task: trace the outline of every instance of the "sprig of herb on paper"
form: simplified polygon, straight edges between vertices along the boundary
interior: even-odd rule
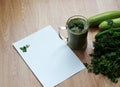
[[[27,52],[27,48],[31,45],[26,45],[22,47],[19,48],[24,52]]]

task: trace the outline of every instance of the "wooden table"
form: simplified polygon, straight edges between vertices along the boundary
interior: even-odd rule
[[[120,0],[0,0],[0,87],[42,87],[42,86],[35,76],[33,74],[28,67],[15,50],[12,46],[12,43],[17,41],[48,25],[51,25],[57,30],[59,26],[64,26],[67,20],[70,16],[77,15],[75,14],[86,16],[84,17],[89,17],[96,14],[107,11],[112,10],[120,10]],[[109,79],[101,75],[95,75],[92,73],[88,73],[87,69],[85,69],[80,72],[56,86],[59,87],[120,87],[120,81],[116,84],[112,83]],[[85,52],[77,51],[75,51],[76,55],[84,62],[86,62],[90,63],[90,58],[89,54],[92,52],[93,46],[92,42],[94,41],[94,37],[98,30],[97,28],[92,29],[92,28],[89,29],[88,38],[88,46]]]

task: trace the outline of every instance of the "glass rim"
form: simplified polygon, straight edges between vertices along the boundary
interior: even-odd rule
[[[66,23],[66,29],[72,33],[78,35],[82,34],[88,31],[89,25],[88,19],[85,17],[81,15],[76,15],[69,17]],[[80,18],[84,20],[86,25],[86,28],[81,31],[82,32],[76,33],[70,30],[72,29],[69,29],[68,24],[70,21],[71,20],[76,18]]]

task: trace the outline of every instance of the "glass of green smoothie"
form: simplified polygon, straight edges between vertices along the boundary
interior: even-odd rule
[[[67,40],[67,44],[71,49],[76,50],[85,50],[87,46],[87,32],[88,34],[89,22],[88,24],[87,18],[84,17],[80,15],[76,15],[71,17],[67,20],[66,25],[67,33],[68,37]]]
[[[68,35],[68,38],[67,43],[70,48],[77,50],[84,50],[87,46],[87,36],[89,25],[88,21],[86,20],[88,19],[80,15],[76,15],[71,17],[67,20],[66,27]]]

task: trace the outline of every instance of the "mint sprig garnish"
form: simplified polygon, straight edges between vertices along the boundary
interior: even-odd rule
[[[31,45],[26,45],[22,47],[19,48],[24,52],[27,52],[27,48]]]

